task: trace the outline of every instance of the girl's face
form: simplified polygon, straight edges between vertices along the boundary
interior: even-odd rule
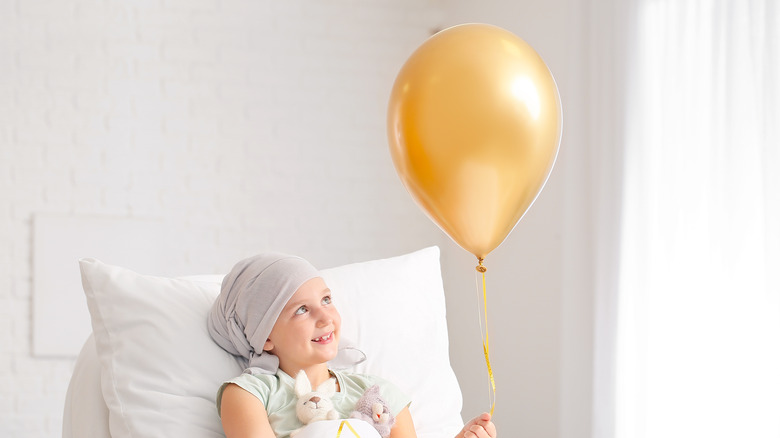
[[[336,308],[331,301],[331,292],[322,278],[316,277],[306,282],[296,291],[280,314],[263,348],[279,357],[280,368],[291,376],[295,376],[299,370],[322,364],[337,357],[341,318]]]

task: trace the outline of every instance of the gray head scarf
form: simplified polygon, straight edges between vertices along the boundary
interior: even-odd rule
[[[223,280],[220,294],[213,305],[208,318],[208,327],[211,337],[224,349],[234,355],[243,358],[247,373],[275,374],[279,366],[279,360],[275,355],[263,351],[263,347],[279,315],[293,294],[307,281],[320,275],[316,268],[300,257],[276,253],[267,253],[244,259],[236,264]],[[364,354],[342,340],[338,357],[330,365],[336,367],[347,367],[366,360]],[[349,354],[346,350],[357,351],[357,355]]]

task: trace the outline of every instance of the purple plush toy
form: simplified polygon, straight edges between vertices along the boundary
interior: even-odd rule
[[[395,423],[395,418],[389,409],[388,405],[380,394],[379,386],[375,385],[366,390],[362,397],[357,402],[355,408],[350,417],[363,420],[367,422],[373,426],[383,438],[389,437],[391,429]]]

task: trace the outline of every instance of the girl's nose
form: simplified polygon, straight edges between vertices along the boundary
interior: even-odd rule
[[[317,327],[323,327],[327,326],[331,324],[333,320],[333,317],[327,312],[323,311],[319,311],[317,315]]]
[[[318,318],[317,325],[319,327],[325,327],[331,324],[333,320],[329,317]]]

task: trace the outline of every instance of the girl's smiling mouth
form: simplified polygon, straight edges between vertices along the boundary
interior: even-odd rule
[[[330,343],[333,339],[333,333],[332,331],[327,334],[313,339],[311,340],[314,342],[323,344]]]

